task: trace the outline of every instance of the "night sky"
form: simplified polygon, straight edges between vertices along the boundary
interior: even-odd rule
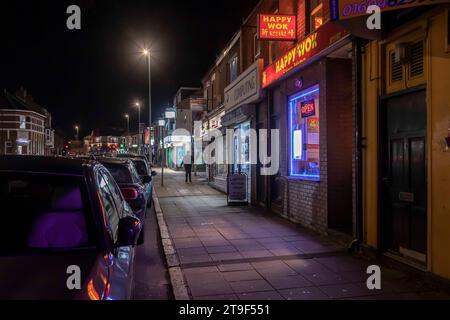
[[[259,0],[219,0],[203,1],[187,0],[183,1],[157,0],[95,0],[73,1],[58,0],[26,1],[0,1],[0,56],[0,87],[13,92],[23,85],[32,94],[36,102],[49,110],[53,117],[53,126],[64,130],[67,136],[73,135],[73,126],[78,123],[81,127],[80,136],[88,135],[93,128],[126,127],[125,112],[132,116],[130,123],[132,129],[137,128],[137,110],[131,106],[137,98],[147,106],[148,94],[147,62],[140,52],[144,46],[150,46],[155,55],[152,60],[153,120],[158,118],[181,86],[201,86],[201,80],[224,47]],[[82,29],[71,31],[66,28],[66,8],[72,4],[80,5],[82,12]],[[142,113],[142,119],[149,119],[146,106]]]

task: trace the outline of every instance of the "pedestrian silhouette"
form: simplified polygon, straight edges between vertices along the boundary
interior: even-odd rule
[[[190,152],[187,152],[184,157],[182,165],[184,166],[185,173],[185,177],[186,183],[192,183],[192,164],[193,160],[191,155]]]

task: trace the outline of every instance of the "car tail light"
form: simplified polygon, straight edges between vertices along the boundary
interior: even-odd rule
[[[134,188],[122,188],[121,190],[124,197],[126,201],[131,200],[136,200],[138,197],[138,191]]]

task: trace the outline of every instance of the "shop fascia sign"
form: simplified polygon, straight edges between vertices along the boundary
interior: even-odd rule
[[[308,62],[329,47],[349,34],[344,28],[333,22],[328,22],[296,44],[296,45],[274,63],[265,69],[262,76],[262,87],[265,88],[281,78],[294,69]]]
[[[205,111],[206,109],[207,104],[206,99],[202,98],[191,98],[190,101],[190,105],[191,111]]]
[[[258,40],[284,41],[297,41],[297,30],[296,15],[281,15],[259,14],[258,17],[258,24],[257,28],[258,32]]]
[[[261,76],[263,65],[263,59],[259,59],[251,66],[232,83],[224,89],[225,97],[225,109],[230,110],[241,105],[257,101],[260,97],[261,89]]]
[[[333,20],[344,20],[368,15],[367,10],[370,6],[375,5],[379,7],[382,12],[403,9],[425,5],[429,5],[446,3],[450,3],[450,0],[330,0],[331,18]]]

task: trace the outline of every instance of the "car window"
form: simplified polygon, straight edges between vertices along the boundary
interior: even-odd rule
[[[109,180],[108,176],[100,174],[102,172],[98,172],[97,179],[98,187],[102,198],[103,206],[108,232],[113,242],[117,242],[118,231],[119,221],[119,215],[116,206],[115,202],[114,197],[108,186],[111,182]]]
[[[20,253],[37,250],[56,250],[60,251],[95,247],[95,229],[88,199],[86,183],[82,177],[70,177],[45,174],[17,173],[0,173],[0,202],[2,207],[1,212],[0,237],[0,253]]]
[[[119,164],[109,164],[107,163],[103,165],[109,170],[109,171],[115,180],[118,184],[125,184],[134,183],[133,178],[127,166]]]
[[[141,160],[133,160],[133,164],[135,165],[137,173],[141,176],[144,176],[149,175],[147,166],[145,161]]]
[[[132,177],[133,183],[140,183],[142,182],[140,177],[136,169],[135,165],[131,162],[128,167]]]
[[[122,216],[123,207],[125,202],[122,193],[115,180],[107,170],[102,170],[101,173],[105,178],[108,187],[110,191],[116,205],[117,211],[118,209],[119,218],[123,217]]]

